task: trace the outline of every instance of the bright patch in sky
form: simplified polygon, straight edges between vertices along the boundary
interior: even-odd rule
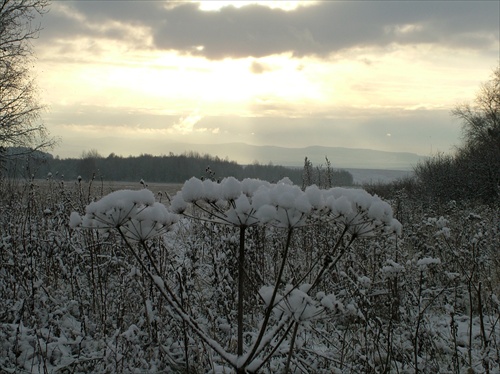
[[[295,0],[291,1],[283,0],[271,1],[273,0],[249,1],[242,0],[238,1],[210,0],[204,0],[202,1],[191,1],[194,3],[199,3],[201,10],[210,11],[219,10],[224,7],[228,6],[232,6],[236,8],[244,7],[250,5],[260,5],[272,8],[282,9],[287,11],[294,10],[302,6],[311,6],[318,2],[314,0]]]

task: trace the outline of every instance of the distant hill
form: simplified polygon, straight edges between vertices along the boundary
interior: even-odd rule
[[[179,153],[192,150],[235,160],[242,164],[250,164],[256,161],[266,164],[270,162],[277,165],[302,167],[307,156],[315,165],[325,164],[325,155],[329,159],[334,168],[381,169],[386,170],[401,170],[405,171],[412,170],[415,165],[425,157],[413,153],[403,152],[388,152],[375,150],[338,147],[313,146],[301,148],[289,148],[273,146],[258,146],[241,143],[214,144],[198,144],[173,143],[163,145],[163,152],[167,151],[175,153]]]
[[[415,165],[426,157],[412,153],[404,152],[388,152],[375,150],[338,147],[313,146],[301,148],[296,148],[272,146],[258,146],[242,143],[208,144],[170,143],[160,139],[148,140],[147,145],[143,152],[153,155],[167,155],[171,152],[175,154],[180,154],[191,151],[216,156],[225,159],[234,160],[243,165],[253,163],[257,161],[262,164],[269,164],[300,167],[304,166],[304,158],[308,157],[315,165],[325,164],[326,155],[334,168],[380,169],[387,170],[412,170]],[[140,154],[131,154],[130,149],[137,149],[137,141],[132,139],[117,137],[104,137],[99,139],[92,139],[90,144],[104,156],[112,152],[125,157],[132,155],[137,156]],[[80,146],[87,143],[85,138],[80,139],[65,139],[65,147],[79,150],[73,157],[79,157],[84,149]]]

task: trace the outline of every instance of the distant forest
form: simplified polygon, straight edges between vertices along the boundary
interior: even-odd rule
[[[348,171],[332,168],[327,158],[324,165],[313,166],[311,162],[305,157],[304,168],[292,168],[270,164],[264,165],[256,162],[250,165],[240,165],[233,161],[206,154],[202,155],[196,152],[189,152],[179,155],[174,154],[155,156],[147,154],[126,157],[118,156],[113,153],[106,157],[102,157],[98,152],[94,150],[83,153],[81,158],[73,158],[61,159],[48,153],[36,151],[31,153],[21,149],[7,149],[1,166],[1,173],[5,176],[13,178],[29,178],[44,179],[49,177],[67,181],[81,179],[85,181],[92,179],[112,181],[138,181],[168,183],[182,183],[194,176],[198,178],[210,178],[214,180],[219,180],[225,177],[232,176],[238,179],[253,178],[274,182],[287,177],[297,185],[301,186],[315,184],[322,187],[343,186],[353,186],[353,176]]]

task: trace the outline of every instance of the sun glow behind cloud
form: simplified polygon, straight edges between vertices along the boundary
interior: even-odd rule
[[[56,70],[44,65],[40,68],[46,72],[41,76],[42,86],[51,88],[50,98],[57,101],[48,104],[71,104],[82,103],[88,105],[102,104],[118,107],[137,107],[181,115],[200,107],[206,115],[228,115],[257,116],[280,115],[307,116],[314,112],[321,113],[348,106],[361,108],[394,107],[406,109],[419,108],[450,107],[464,97],[472,97],[475,89],[470,85],[465,85],[462,91],[454,91],[456,78],[449,74],[442,74],[445,68],[413,60],[414,48],[378,55],[376,51],[363,50],[336,56],[335,60],[329,63],[313,58],[294,59],[286,54],[257,59],[250,58],[233,60],[211,61],[198,57],[180,56],[173,53],[145,52],[136,56],[126,56],[116,50],[114,58],[107,56],[116,63],[109,64],[92,61],[92,55],[88,56],[90,62],[60,65]],[[267,68],[261,72],[255,73],[256,63]],[[449,52],[433,50],[433,54]],[[79,88],[71,87],[76,81]]]
[[[120,107],[129,106],[136,106],[175,113],[190,111],[200,106],[207,115],[235,115],[254,116],[268,114],[255,112],[253,108],[255,103],[268,103],[279,104],[283,107],[295,105],[302,101],[325,100],[318,84],[310,80],[306,74],[298,68],[299,64],[288,56],[272,56],[258,60],[271,68],[257,75],[251,71],[256,60],[251,58],[234,60],[210,61],[197,57],[181,56],[170,53],[145,53],[136,60],[136,55],[131,60],[116,51],[115,64],[103,64],[90,60],[81,64],[75,63],[66,65],[60,69],[51,69],[47,66],[43,66],[39,69],[47,71],[40,77],[44,87],[51,86],[51,98],[59,98],[58,104],[81,103],[88,105],[103,104]],[[78,81],[78,91],[69,86]]]
[[[224,7],[231,6],[238,8],[244,7],[250,5],[261,5],[266,6],[270,8],[280,9],[288,11],[296,10],[297,8],[305,6],[313,6],[318,2],[314,0],[295,0],[291,1],[285,0],[279,0],[275,1],[269,0],[256,0],[252,1],[242,0],[235,1],[215,0],[204,0],[202,1],[191,1],[194,3],[200,3],[200,9],[206,11],[215,11],[219,10]]]

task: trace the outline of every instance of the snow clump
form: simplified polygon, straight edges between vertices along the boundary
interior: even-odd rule
[[[324,191],[315,186],[310,186],[304,191],[285,178],[274,184],[256,179],[246,179],[241,182],[232,177],[226,178],[219,183],[209,180],[203,180],[193,177],[184,183],[183,187],[171,200],[169,210],[163,205],[155,201],[153,193],[147,189],[137,191],[123,190],[114,192],[87,206],[85,215],[81,218],[76,212],[70,215],[70,226],[105,230],[118,229],[128,237],[139,241],[148,239],[167,231],[178,219],[177,214],[188,214],[190,204],[203,210],[213,222],[240,227],[247,227],[259,224],[287,228],[305,226],[311,216],[332,220],[347,227],[352,235],[363,236],[373,236],[375,231],[400,234],[402,225],[392,216],[392,208],[377,196],[371,195],[360,189],[332,188]]]
[[[378,197],[360,189],[334,188],[323,190],[314,185],[308,187],[303,191],[286,177],[274,184],[256,179],[247,178],[240,182],[233,177],[225,178],[219,183],[208,180],[202,181],[194,177],[186,181],[179,193],[172,199],[170,209],[175,213],[185,213],[188,205],[192,204],[206,212],[214,222],[237,226],[250,226],[258,224],[269,224],[279,227],[290,228],[304,226],[308,218],[312,215],[322,216],[348,226],[351,233],[360,236],[372,236],[376,230],[386,233],[401,234],[401,224],[393,217],[390,205]]]
[[[155,201],[154,194],[149,190],[143,189],[138,191],[124,190],[115,191],[107,195],[95,202],[90,203],[86,208],[85,215],[81,218],[77,212],[72,212],[70,216],[70,227],[74,228],[79,227],[92,229],[107,230],[114,229],[118,230],[128,238],[137,241],[143,241],[160,235],[170,230],[172,226],[178,221],[178,216],[169,212],[164,205]]]
[[[417,267],[418,267],[422,270],[427,269],[428,266],[436,264],[436,265],[441,263],[441,260],[437,258],[427,257],[426,257],[417,261]]]
[[[392,260],[388,259],[386,262],[387,264],[380,269],[380,272],[387,278],[391,279],[397,276],[401,273],[405,273],[405,267],[400,264]]]
[[[327,313],[332,313],[345,312],[343,303],[337,300],[334,294],[327,295],[321,291],[316,293],[315,298],[308,294],[311,288],[311,284],[303,284],[298,287],[287,284],[283,290],[283,294],[277,292],[274,302],[274,312],[279,319],[284,315],[298,322],[305,323],[322,317]],[[264,286],[258,291],[265,304],[269,307],[275,287],[270,286]]]

